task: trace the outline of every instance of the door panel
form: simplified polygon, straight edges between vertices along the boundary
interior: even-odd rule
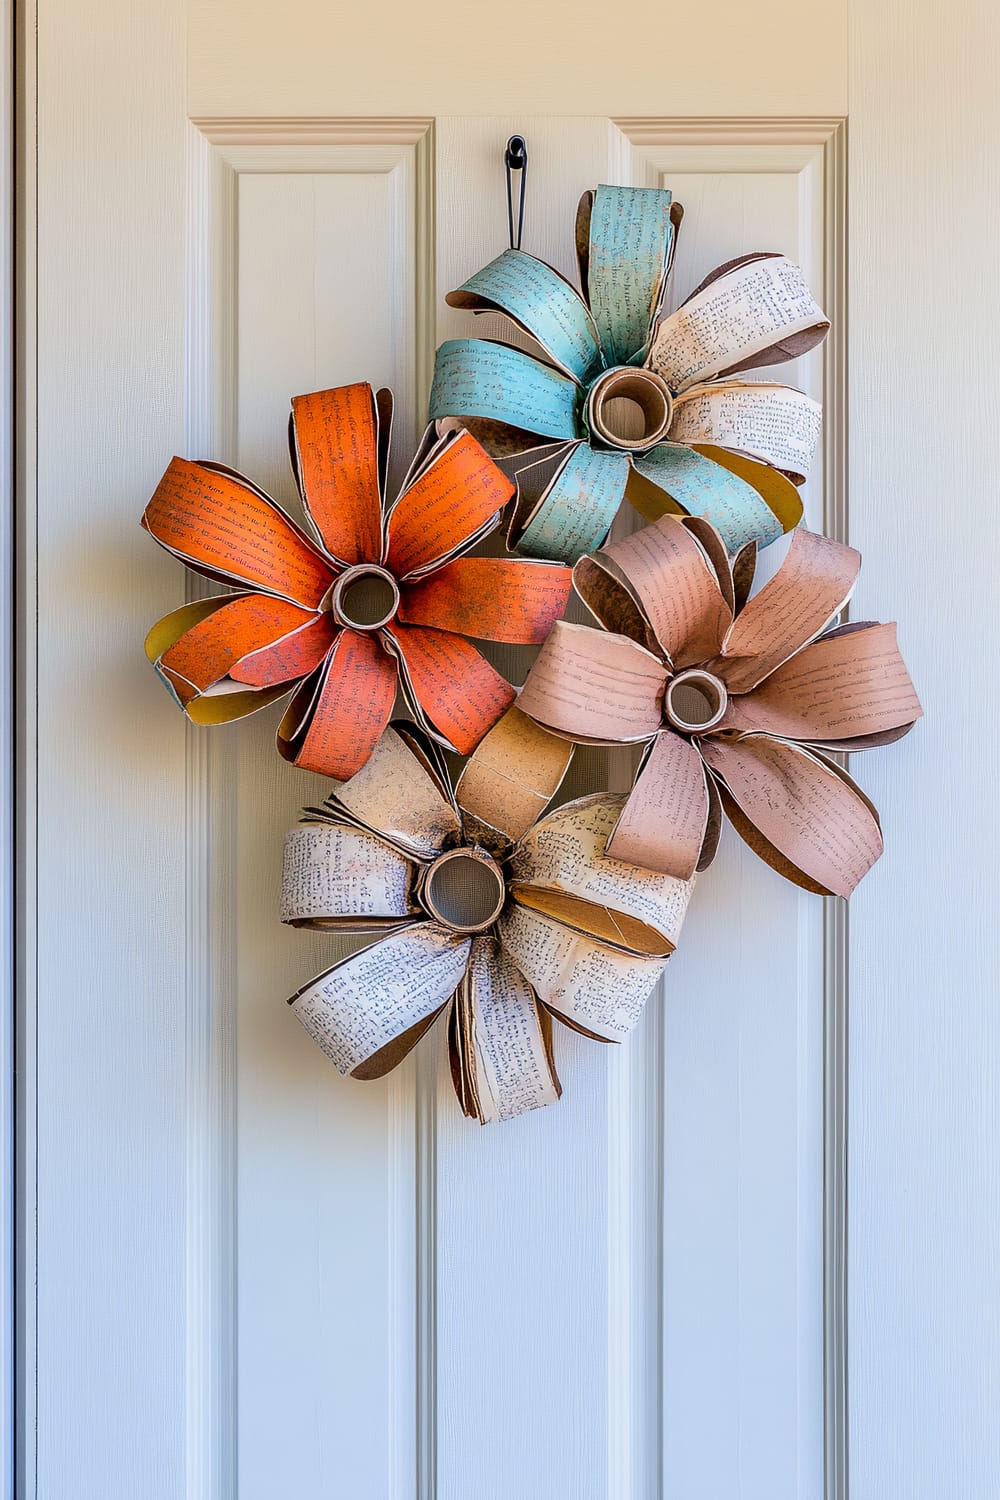
[[[697,891],[681,950],[631,1044],[608,1049],[558,1030],[561,1105],[488,1130],[463,1121],[449,1089],[439,1032],[385,1082],[342,1081],[286,1011],[285,997],[334,958],[334,941],[283,929],[275,917],[282,834],[323,784],[282,764],[273,750],[274,713],[212,735],[186,728],[138,656],[144,626],[184,598],[183,573],[136,531],[141,508],[172,451],[234,463],[294,510],[284,432],[290,395],[359,378],[392,384],[397,396],[396,476],[421,429],[434,344],[470,328],[442,295],[506,244],[501,146],[515,128],[530,142],[526,247],[573,276],[573,220],[580,191],[603,180],[669,185],[688,208],[673,285],[676,301],[717,261],[762,245],[799,258],[820,295],[831,292],[829,128],[691,127],[593,117],[455,116],[446,97],[431,119],[337,119],[262,119],[185,118],[181,27],[166,5],[154,36],[108,0],[92,48],[105,77],[131,86],[95,104],[74,72],[58,9],[43,13],[40,35],[39,364],[37,509],[39,618],[38,913],[65,913],[65,942],[43,946],[25,1034],[35,1132],[27,1160],[38,1207],[23,1253],[39,1279],[25,1319],[27,1361],[42,1374],[29,1388],[25,1472],[39,1494],[313,1500],[339,1493],[396,1500],[533,1495],[815,1497],[823,1492],[823,1092],[824,928],[822,905],[787,888],[731,838]],[[620,759],[586,756],[575,773],[579,789],[628,774]],[[122,141],[124,180],[84,172],[111,139]],[[831,356],[805,359],[788,377],[821,396]],[[822,471],[807,493],[810,520],[823,523]]]

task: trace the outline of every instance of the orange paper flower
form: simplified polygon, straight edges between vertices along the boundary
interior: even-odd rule
[[[290,426],[291,461],[314,540],[249,479],[219,464],[173,459],[147,507],[141,523],[159,543],[198,573],[241,590],[188,604],[159,621],[147,637],[146,652],[180,706],[196,724],[219,724],[243,717],[297,688],[278,729],[278,750],[295,765],[344,781],[363,766],[388,722],[399,684],[416,719],[442,746],[467,755],[514,699],[510,685],[464,637],[515,643],[539,643],[566,607],[571,575],[566,567],[466,554],[496,527],[514,488],[467,431],[439,438],[429,428],[395,504],[383,503],[393,396],[360,383],[293,399]]]
[[[786,559],[774,578],[749,599],[756,554],[752,545],[730,558],[717,531],[703,519],[667,517],[581,561],[574,570],[574,586],[607,633],[559,622],[543,647],[519,699],[519,708],[548,729],[581,743],[644,743],[648,746],[633,790],[607,846],[610,855],[683,878],[710,864],[716,850],[723,808],[744,840],[780,873],[812,892],[847,896],[880,855],[882,841],[877,812],[849,775],[825,751],[862,751],[905,735],[922,711],[889,623],[832,624],[852,594],[861,555],[839,542],[802,530],[794,533]]]

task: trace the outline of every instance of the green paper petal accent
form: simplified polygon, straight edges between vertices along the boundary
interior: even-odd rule
[[[751,485],[727,469],[689,448],[678,446],[662,445],[634,459],[637,471],[661,489],[690,514],[704,517],[718,530],[731,553],[750,542],[755,541],[761,546],[767,546],[783,534],[783,525]]]

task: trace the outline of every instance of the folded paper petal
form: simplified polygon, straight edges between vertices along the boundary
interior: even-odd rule
[[[431,626],[480,639],[513,643],[537,644],[544,640],[554,622],[564,614],[571,587],[571,570],[551,564],[486,557],[462,557],[443,566],[421,581],[403,588],[398,618],[404,622]]]
[[[628,456],[592,449],[586,442],[578,442],[553,463],[551,457],[517,470],[518,502],[509,540],[513,549],[527,556],[572,563],[604,541],[621,505],[629,475]]]
[[[717,573],[694,533],[678,517],[666,516],[659,521],[603,548],[604,553],[628,580],[663,651],[677,670],[717,654],[732,622],[732,612],[721,591]]]
[[[573,744],[543,729],[514,704],[485,736],[463,770],[456,786],[456,796],[472,836],[495,852],[507,853],[507,846],[519,838],[533,824],[561,785],[573,754]]]
[[[162,675],[167,679],[182,706],[219,684],[252,652],[316,618],[312,613],[283,599],[261,594],[229,594],[187,606],[160,621],[147,638],[147,648]]]
[[[605,547],[592,555],[581,557],[573,569],[574,589],[588,610],[603,629],[611,633],[625,636],[654,653],[659,650],[657,641],[638,600],[627,579],[621,573]]]
[[[423,1035],[462,980],[471,943],[432,923],[423,923],[394,933],[327,970],[290,999],[294,1014],[343,1075],[370,1078],[379,1077],[396,1066]]]
[[[872,624],[825,636],[802,649],[749,694],[733,698],[721,726],[764,731],[786,738],[823,743],[846,743],[912,726],[922,711],[911,680],[897,647],[895,624]]]
[[[334,577],[334,571],[285,513],[241,477],[200,464],[174,457],[145,509],[141,524],[162,545],[198,572],[220,581],[250,584],[315,610]]]
[[[395,663],[376,637],[349,629],[341,630],[321,670],[303,683],[294,696],[278,730],[278,747],[283,756],[300,768],[345,781],[363,767],[390,718],[396,694],[397,672]]]
[[[518,706],[543,726],[585,743],[639,743],[658,731],[662,722],[662,702],[667,673],[661,661],[629,638],[563,622],[557,622],[541,649],[522,690]]]
[[[514,963],[492,934],[473,938],[465,985],[456,1003],[459,1063],[463,1076],[460,1095],[466,1112],[484,1123],[505,1119],[556,1102],[562,1093],[552,1058],[550,1019]]]
[[[640,1019],[645,1001],[665,970],[668,959],[637,956],[602,944],[539,912],[510,902],[497,923],[501,942],[541,1000],[566,1023],[598,1040],[623,1041]]]
[[[458,813],[444,793],[430,765],[417,756],[393,725],[385,730],[364,766],[329,798],[326,805],[336,815],[345,812],[363,826],[394,844],[403,854],[427,861],[459,841],[461,829]]]
[[[822,416],[822,405],[799,391],[782,385],[759,382],[718,382],[696,387],[676,400],[668,438],[671,442],[715,446],[745,453],[792,475],[800,484],[808,474],[818,445]]]
[[[463,755],[470,753],[514,699],[514,690],[466,639],[445,631],[396,623],[385,632],[399,653],[404,684],[421,719],[454,750]]]
[[[499,310],[515,320],[540,345],[555,364],[570,377],[581,382],[596,375],[602,364],[600,341],[592,316],[576,290],[547,264],[520,250],[508,249],[445,298],[450,306],[475,311]]]
[[[488,418],[537,435],[557,439],[570,439],[579,435],[577,418],[578,388],[575,382],[522,351],[480,338],[446,341],[437,351],[428,413],[432,421],[447,417]]]
[[[304,823],[290,831],[285,838],[280,914],[283,923],[345,931],[362,931],[383,926],[390,921],[412,920],[421,911],[413,896],[415,866],[396,849],[371,833],[343,824]]]
[[[676,392],[718,374],[793,357],[822,340],[831,325],[813,298],[800,268],[780,255],[763,254],[729,263],[729,268],[714,272],[680,308],[661,322],[654,337],[648,362]]]
[[[590,212],[586,286],[589,303],[598,329],[608,365],[626,364],[646,349],[652,321],[659,311],[673,250],[675,215],[668,190],[601,185],[595,191]]]
[[[758,854],[785,876],[808,889],[848,897],[882,852],[882,838],[875,811],[850,778],[815,752],[765,735],[750,735],[736,740],[703,740],[702,753],[720,781],[726,807],[738,832]]]
[[[382,511],[378,470],[378,442],[376,410],[372,387],[364,382],[293,398],[289,445],[303,503],[330,554],[347,565],[380,561],[382,546]]]
[[[514,486],[469,433],[459,432],[452,442],[443,447],[400,497],[390,515],[387,528],[387,566],[396,577],[403,580],[446,560],[461,546],[480,535],[512,497]]]
[[[707,665],[723,679],[730,693],[746,693],[757,686],[804,645],[815,638],[848,601],[856,581],[861,561],[858,551],[818,534],[800,529],[794,533],[787,555],[776,575],[749,601],[733,623],[718,659]]]
[[[512,895],[519,904],[538,911],[608,945],[650,957],[664,957],[676,947],[692,888],[689,881],[626,863],[607,853],[608,843],[626,803],[626,793],[600,793],[575,800],[548,813],[521,838],[509,861]]]
[[[254,686],[264,686],[281,683],[289,684],[306,676],[317,668],[330,650],[339,629],[328,610],[315,615],[309,615],[307,621],[275,642],[245,656],[230,673],[234,680]]]
[[[704,763],[695,745],[666,729],[656,736],[646,753],[636,781],[608,842],[608,853],[618,859],[687,881],[691,879],[701,864],[710,810],[710,796]]]
[[[718,530],[729,550],[736,551],[752,540],[765,547],[778,538],[784,529],[783,523],[755,486],[741,474],[690,447],[663,444],[634,458],[636,474],[656,488],[652,492],[635,480],[629,487],[629,498],[645,519],[654,521],[669,511],[662,498],[667,495],[682,511],[705,518]],[[800,501],[796,520],[802,514]]]

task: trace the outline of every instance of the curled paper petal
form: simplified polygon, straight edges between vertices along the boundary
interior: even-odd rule
[[[697,387],[676,400],[669,435],[671,442],[712,445],[746,453],[792,475],[800,484],[808,474],[818,445],[822,416],[822,406],[803,393],[786,386],[761,383],[717,382]]]
[[[568,1024],[596,1040],[623,1041],[639,1020],[646,1000],[665,970],[668,958],[641,957],[605,945],[538,912],[513,903],[507,907],[498,924],[502,943],[542,1001]]]
[[[591,310],[600,335],[608,365],[625,364],[645,350],[652,321],[658,313],[672,257],[676,212],[668,190],[601,185],[593,195],[589,221],[586,285]]]
[[[223,682],[248,654],[316,617],[310,612],[279,598],[256,594],[230,594],[188,605],[161,620],[147,636],[146,653],[168,683],[182,707]]]
[[[664,444],[634,459],[636,475],[629,487],[629,499],[647,520],[655,521],[669,510],[662,500],[667,495],[682,511],[706,519],[718,530],[729,551],[736,551],[752,540],[765,547],[782,535],[783,524],[756,488],[739,473],[692,448]],[[794,487],[786,479],[785,483],[795,495]],[[796,521],[802,514],[799,500]],[[648,487],[641,486],[639,480],[645,480]]]
[[[174,457],[145,509],[141,525],[164,547],[201,574],[221,581],[249,584],[315,610],[333,579],[333,569],[279,507],[264,497],[248,481],[205,465]]]
[[[603,550],[595,554],[581,557],[573,569],[574,590],[598,623],[610,633],[623,635],[650,650],[658,650],[658,643],[629,582],[621,573],[613,559]]]
[[[389,643],[399,656],[404,685],[422,723],[459,754],[469,754],[515,698],[514,690],[466,639],[444,631],[396,623],[385,631]]]
[[[627,800],[626,795],[601,793],[573,801],[547,814],[523,836],[510,859],[512,894],[518,903],[552,917],[607,944],[651,957],[665,956],[675,949],[692,889],[690,882],[636,867],[610,856],[606,848]]]
[[[529,556],[572,563],[583,553],[599,546],[607,535],[624,498],[629,474],[629,460],[625,454],[601,452],[579,441],[554,462],[551,457],[517,470],[518,502],[509,537],[510,547]]]
[[[485,935],[474,938],[465,982],[456,1000],[453,1025],[452,1066],[458,1075],[457,1088],[465,1113],[485,1123],[505,1119],[556,1102],[562,1093],[552,1057],[551,1019],[539,1005],[533,991],[495,937]]]
[[[589,310],[577,292],[552,268],[521,250],[508,249],[445,298],[449,306],[476,311],[497,310],[506,314],[539,343],[549,357],[565,374],[582,382],[601,368],[602,358],[599,337]]]
[[[456,787],[457,800],[476,837],[493,849],[505,852],[538,818],[561,785],[573,754],[573,744],[550,733],[532,720],[515,703],[482,740],[463,770]]]
[[[291,925],[357,932],[411,921],[421,911],[413,897],[414,869],[410,861],[378,836],[343,824],[306,824],[289,831],[285,839],[280,911],[280,920]]]
[[[748,693],[804,645],[815,638],[850,599],[860,567],[860,553],[841,543],[808,531],[795,531],[786,557],[777,574],[746,604],[728,633],[720,657],[709,666],[723,679],[730,693]]]
[[[464,339],[445,342],[438,350],[429,405],[430,420],[449,417],[488,418],[531,433],[555,439],[570,439],[578,436],[576,415],[579,390],[575,382],[521,351],[486,340]]]
[[[724,274],[714,273],[678,310],[660,323],[653,340],[648,363],[676,392],[721,373],[793,357],[822,340],[830,324],[813,298],[801,270],[782,255],[763,255],[735,262]]]
[[[531,669],[520,696],[519,707],[542,725],[584,743],[638,743],[657,731],[662,723],[662,700],[667,671],[654,655],[624,636],[598,632],[562,621],[555,625]]]
[[[655,737],[645,755],[633,789],[624,806],[608,842],[608,853],[616,858],[687,881],[703,863],[703,854],[711,807],[708,781],[701,754],[691,742],[665,729]]]
[[[692,530],[676,518],[669,516],[603,548],[603,556],[612,560],[630,584],[661,647],[676,669],[717,654],[732,620],[732,613],[719,586],[718,575]]]
[[[293,398],[290,428],[291,453],[303,504],[330,554],[346,565],[379,561],[382,548],[382,510],[378,468],[378,443],[376,409],[372,390],[369,384],[356,384]]]
[[[394,576],[404,580],[447,560],[465,543],[476,539],[484,533],[513,495],[513,486],[470,434],[461,431],[440,451],[400,497],[388,518],[386,562]]]
[[[431,1025],[463,979],[471,942],[428,922],[396,932],[327,970],[289,1000],[295,1016],[343,1074],[366,1078],[380,1077],[398,1064]]]
[[[784,738],[849,746],[852,742],[911,727],[922,711],[908,672],[897,648],[895,624],[873,624],[820,638],[797,653],[750,694],[732,699],[722,727],[762,730]]]
[[[513,643],[536,644],[544,640],[554,622],[562,616],[569,598],[571,583],[570,569],[542,562],[529,562],[487,557],[462,557],[443,566],[424,580],[404,588],[398,617],[406,623],[427,625],[480,639]]]
[[[706,740],[702,748],[706,761],[719,778],[725,804],[736,829],[755,851],[787,878],[809,890],[847,897],[882,853],[882,837],[875,811],[851,779],[816,752],[763,735],[753,735],[734,740]]]
[[[338,636],[322,668],[296,692],[278,729],[278,748],[283,756],[301,768],[342,780],[350,778],[364,765],[388,722],[396,695],[397,672],[395,664],[375,637],[344,628]]]
[[[260,687],[276,684],[291,684],[315,670],[326,657],[339,630],[328,611],[315,615],[310,615],[307,621],[280,639],[245,656],[231,672],[231,676],[237,681]]]
[[[403,854],[427,861],[459,841],[461,830],[459,816],[429,764],[418,757],[400,735],[398,726],[386,728],[366,764],[328,799],[326,806],[334,816],[349,815],[365,828],[393,843]]]

